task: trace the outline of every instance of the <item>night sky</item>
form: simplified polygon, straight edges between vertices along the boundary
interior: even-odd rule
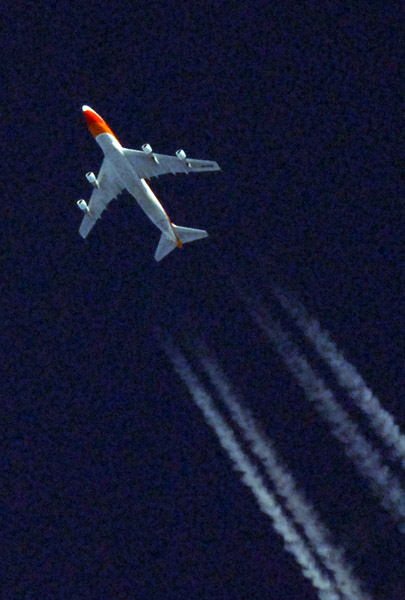
[[[403,323],[404,319],[403,239],[402,90],[399,73],[403,55],[401,11],[392,2],[204,2],[198,10],[192,3],[162,1],[57,3],[15,1],[3,14],[2,159],[1,233],[3,374],[2,433],[3,506],[1,600],[245,599],[316,600],[319,596],[246,486],[161,347],[161,339],[170,334],[230,426],[232,421],[199,364],[201,341],[212,350],[243,405],[250,410],[339,546],[372,600],[405,599],[405,542],[394,519],[379,503],[285,365],[275,347],[250,316],[248,298],[281,323],[372,444],[378,447],[405,489],[405,475],[369,427],[365,419],[271,292],[275,284],[294,294],[330,335],[405,432]],[[75,202],[92,194],[84,173],[99,170],[103,154],[88,130],[81,108],[85,103],[102,115],[124,146],[138,149],[147,141],[156,152],[171,154],[180,147],[191,157],[218,161],[222,172],[152,179],[149,183],[176,225],[206,229],[210,236],[173,252],[157,264],[153,257],[160,235],[127,191],[111,204],[85,241],[77,234],[82,217]],[[245,453],[250,450],[234,428]]]

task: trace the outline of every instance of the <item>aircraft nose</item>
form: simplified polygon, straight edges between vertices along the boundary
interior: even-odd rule
[[[108,133],[116,137],[110,128],[101,116],[87,105],[83,105],[82,107],[86,121],[91,133],[95,137],[103,133]]]
[[[83,106],[83,110],[86,122],[93,136],[95,136],[102,132],[104,122],[103,119],[87,106]]]

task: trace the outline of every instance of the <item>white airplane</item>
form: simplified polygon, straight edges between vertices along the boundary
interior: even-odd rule
[[[86,178],[94,187],[88,206],[83,198],[76,203],[85,214],[79,229],[80,235],[85,238],[101,215],[109,202],[115,198],[125,189],[133,196],[146,214],[162,233],[154,257],[158,262],[177,247],[182,247],[184,243],[207,237],[207,232],[203,230],[175,226],[145,180],[168,173],[188,173],[220,170],[218,164],[212,161],[189,159],[183,150],[177,150],[176,157],[154,153],[149,144],[144,144],[141,151],[123,148],[106,122],[93,110],[85,104],[82,108],[90,131],[104,152],[104,158],[97,178],[91,171],[87,173]]]

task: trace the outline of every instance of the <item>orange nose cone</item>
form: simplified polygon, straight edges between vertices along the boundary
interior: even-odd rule
[[[108,133],[116,137],[110,128],[100,115],[99,115],[92,109],[89,106],[85,105],[82,107],[86,121],[91,133],[95,137],[103,133]]]

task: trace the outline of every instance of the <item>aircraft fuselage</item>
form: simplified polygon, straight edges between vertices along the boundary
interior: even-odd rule
[[[139,177],[127,158],[120,143],[113,134],[107,132],[97,135],[96,140],[113,169],[122,186],[134,197],[142,209],[152,222],[167,236],[175,241],[177,240],[172,227],[171,221],[163,207],[145,180]]]
[[[142,151],[123,148],[111,129],[100,115],[87,105],[83,105],[82,109],[89,129],[104,153],[104,158],[97,178],[91,171],[86,173],[86,179],[94,187],[88,205],[84,199],[77,200],[77,205],[84,213],[78,232],[85,239],[109,203],[118,196],[123,189],[127,190],[135,199],[145,213],[161,232],[160,238],[154,256],[156,261],[160,261],[177,247],[182,248],[183,244],[208,237],[207,230],[179,226],[174,224],[147,183],[146,179],[168,173],[184,173],[221,170],[219,165],[213,161],[191,159],[187,159],[184,150],[177,150],[175,157],[154,153],[149,144],[143,144]]]

